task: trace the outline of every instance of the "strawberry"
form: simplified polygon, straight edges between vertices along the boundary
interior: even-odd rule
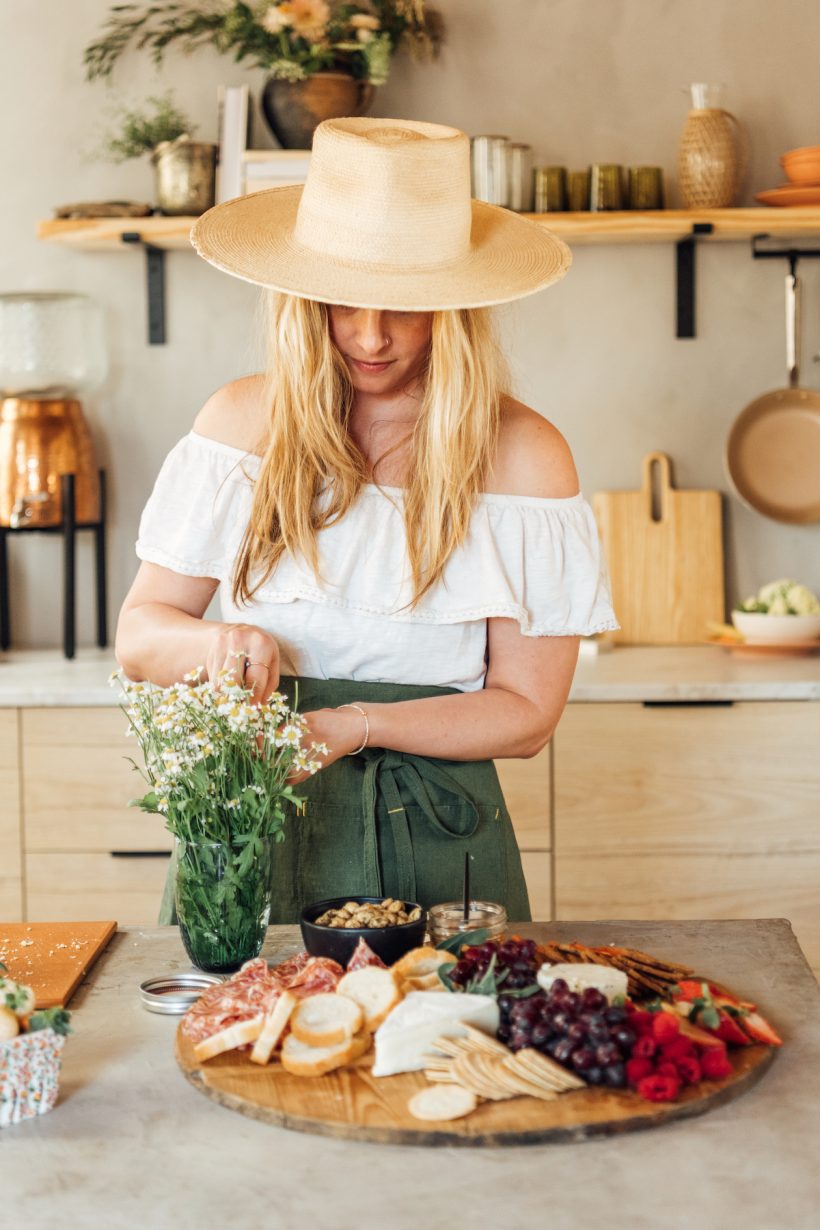
[[[703,1078],[713,1080],[721,1080],[731,1075],[733,1070],[727,1056],[725,1048],[721,1047],[720,1049],[713,1048],[703,1053],[701,1057],[701,1066]]]
[[[653,1030],[653,1023],[656,1014],[651,1013],[647,1011],[637,1010],[630,1013],[629,1018],[629,1025],[638,1035],[651,1034]]]
[[[719,1023],[714,1032],[718,1038],[729,1044],[739,1046],[746,1046],[751,1044],[751,1039],[741,1026],[740,1020],[746,1019],[720,1009],[718,1013]]]
[[[752,1041],[765,1043],[772,1046],[782,1046],[782,1040],[767,1021],[756,1012],[749,1012],[739,1018],[738,1022],[749,1036]]]
[[[662,1011],[655,1014],[652,1026],[652,1033],[655,1040],[662,1045],[671,1042],[680,1034],[680,1018]]]

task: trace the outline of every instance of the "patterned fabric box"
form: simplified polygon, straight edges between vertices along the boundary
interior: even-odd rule
[[[62,1051],[66,1038],[49,1028],[19,1035],[10,1041],[0,1043],[0,1128],[51,1110],[57,1100]]]

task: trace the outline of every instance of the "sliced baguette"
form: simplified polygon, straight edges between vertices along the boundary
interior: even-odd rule
[[[312,1077],[321,1076],[355,1060],[365,1052],[371,1041],[370,1035],[364,1031],[333,1046],[317,1047],[308,1045],[301,1041],[291,1032],[285,1038],[282,1049],[281,1058],[283,1068],[292,1075]]]
[[[371,1033],[375,1032],[402,997],[395,978],[390,970],[370,966],[345,974],[337,985],[337,994],[346,996],[359,1005],[364,1015],[364,1028]]]
[[[279,1041],[298,1002],[297,998],[289,991],[284,991],[276,1002],[272,1011],[267,1015],[261,1032],[251,1052],[250,1060],[258,1064],[267,1064],[276,1046]]]
[[[263,1014],[249,1020],[238,1022],[226,1028],[195,1045],[194,1053],[198,1061],[203,1062],[217,1055],[257,1040],[262,1031],[265,1019]]]
[[[362,1010],[352,999],[331,992],[311,996],[299,1002],[290,1019],[291,1033],[299,1040],[308,1045],[318,1047],[331,1047],[347,1041],[361,1029],[363,1020]]]
[[[456,959],[454,954],[427,945],[410,951],[390,968],[398,979],[420,978],[432,973],[436,973],[440,966],[455,963]]]

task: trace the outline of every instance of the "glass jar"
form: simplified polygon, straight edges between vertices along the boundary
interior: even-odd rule
[[[180,933],[185,949],[194,965],[203,970],[217,973],[235,971],[246,961],[258,956],[264,943],[271,910],[273,841],[269,837],[259,840],[259,848],[249,857],[247,845],[218,842],[188,842],[178,839],[175,896]]]
[[[79,397],[101,385],[107,371],[107,360],[101,307],[87,295],[70,292],[6,292],[0,296],[0,396],[7,398],[54,400]]]
[[[480,135],[471,138],[471,180],[473,197],[486,203],[507,207],[509,200],[510,189],[509,182],[509,157],[508,148],[509,140],[506,136],[494,135]]]
[[[428,910],[428,930],[431,944],[435,945],[448,938],[461,932],[482,930],[487,932],[487,938],[497,938],[505,932],[508,922],[507,912],[504,906],[498,903],[483,901],[471,901],[469,915],[465,921],[463,900],[436,904]]]

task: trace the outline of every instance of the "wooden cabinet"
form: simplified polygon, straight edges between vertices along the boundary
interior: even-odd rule
[[[742,701],[733,705],[574,704],[567,708],[554,738],[555,858],[555,914],[559,919],[784,917],[790,919],[811,964],[820,968],[820,704]]]
[[[0,918],[18,922],[22,917],[22,866],[21,825],[19,791],[19,767],[18,712],[13,709],[0,710]]]
[[[30,920],[47,920],[116,918],[121,923],[152,923],[157,915],[172,839],[160,817],[128,808],[128,800],[142,792],[143,780],[127,759],[142,760],[136,741],[126,738],[126,720],[118,708],[34,708],[21,711],[20,754],[22,769],[22,806],[25,828],[25,917]]]
[[[520,849],[533,918],[540,920],[550,920],[553,916],[552,871],[552,855],[553,845],[551,797],[552,789],[552,747],[549,745],[536,756],[527,760],[500,760],[495,763]]]

